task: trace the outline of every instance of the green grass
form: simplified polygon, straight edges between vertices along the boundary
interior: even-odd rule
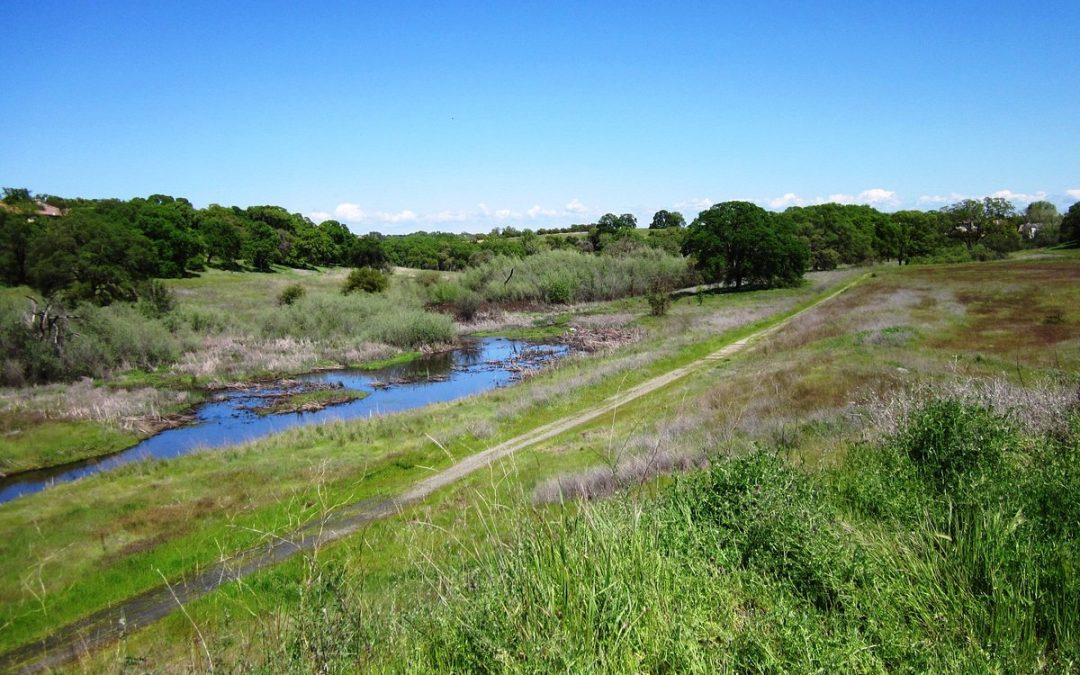
[[[120,451],[136,443],[142,436],[134,432],[120,430],[102,424],[89,421],[44,420],[17,415],[0,415],[0,476],[37,469],[56,466]]]
[[[568,327],[569,320],[573,317],[568,313],[562,313],[549,316],[543,316],[535,319],[532,326],[524,327],[512,327],[488,331],[477,331],[471,334],[477,337],[503,337],[514,339],[541,342],[562,337]]]
[[[854,448],[845,464],[820,472],[802,474],[772,453],[756,452],[731,460],[717,458],[710,469],[687,477],[656,495],[538,512],[490,548],[464,547],[456,561],[428,568],[426,585],[440,600],[421,609],[382,614],[361,602],[344,608],[334,602],[337,596],[364,597],[345,587],[347,576],[333,563],[308,573],[320,585],[295,609],[293,627],[272,657],[272,669],[351,668],[455,672],[496,669],[517,672],[770,672],[919,670],[938,672],[1072,670],[1080,659],[1079,493],[1080,425],[1069,438],[1023,437],[986,410],[947,402],[930,404],[914,416],[906,430],[874,447]],[[933,452],[961,450],[965,446],[980,453],[969,460],[931,459]],[[949,482],[939,481],[945,460]]]
[[[322,633],[347,644],[353,631],[363,631],[383,665],[400,664],[397,640],[413,639],[392,622],[374,622],[376,617],[439,604],[439,579],[454,580],[454,570],[502,546],[531,519],[530,490],[546,478],[602,465],[639,446],[652,447],[654,435],[675,447],[706,443],[732,453],[756,444],[784,447],[787,456],[825,466],[840,466],[851,453],[846,441],[865,432],[853,422],[851,405],[941,379],[1013,375],[1016,354],[997,352],[993,341],[975,333],[961,353],[988,357],[976,363],[942,341],[972,317],[980,298],[1022,281],[1036,261],[948,267],[949,275],[918,267],[886,270],[827,305],[798,319],[743,356],[715,367],[468,479],[395,518],[372,525],[362,536],[337,544],[314,557],[269,570],[188,606],[189,614],[209,640],[215,660],[240,664],[272,643],[306,655],[304,637],[285,630],[290,625],[322,626]],[[146,467],[137,475],[82,485],[10,516],[0,508],[0,527],[13,531],[33,517],[45,534],[7,544],[2,552],[7,630],[0,640],[5,649],[157,580],[151,570],[160,569],[169,577],[259,538],[244,528],[278,532],[343,500],[390,493],[451,461],[425,434],[431,434],[457,458],[566,413],[580,409],[700,355],[771,321],[749,311],[769,306],[774,316],[793,311],[821,288],[718,295],[678,300],[667,317],[641,320],[650,332],[646,339],[600,359],[567,361],[553,372],[511,389],[386,420],[291,433],[239,450]],[[828,645],[843,643],[851,626],[811,612],[780,588],[748,574],[719,586],[724,592],[707,598],[777,641],[751,641],[766,663],[794,663],[768,659],[798,652],[799,640],[833,659],[821,665],[845,664]],[[190,663],[195,636],[187,618],[178,615],[129,639],[120,653],[161,664]],[[1039,284],[1029,285],[1041,305],[1061,307],[1066,327],[1076,328],[1070,308],[1079,291],[1064,267],[1046,273],[1063,278],[1049,300],[1039,295]],[[1046,354],[1033,347],[1018,354],[1026,376],[1034,378],[1060,372]],[[318,623],[323,607],[332,617],[342,607],[317,601],[332,595],[345,604],[343,613],[364,623]],[[338,573],[342,569],[352,591],[304,592]],[[894,326],[912,326],[915,338],[875,340]],[[607,304],[609,311],[646,311],[640,300]],[[39,578],[47,591],[43,604],[22,590]],[[81,579],[75,560],[85,569],[101,570],[102,583]],[[88,548],[83,541],[105,530],[104,542]],[[767,618],[790,617],[791,634]],[[71,508],[79,503],[99,503],[100,513]],[[835,631],[826,635],[805,633],[817,623]],[[471,507],[479,502],[499,506],[491,514]],[[874,670],[875,653],[854,666]],[[645,536],[621,529],[617,540]],[[686,430],[664,430],[684,417]],[[869,643],[853,633],[855,651]],[[585,659],[599,642],[575,652]],[[672,619],[672,630],[683,631],[689,625]],[[984,295],[960,297],[968,286]],[[116,557],[125,546],[140,553]],[[518,658],[509,640],[506,658]],[[864,339],[836,340],[859,332]],[[872,540],[875,528],[858,531]],[[1063,351],[1057,363],[1072,363]]]
[[[423,353],[418,351],[407,351],[389,358],[370,361],[360,364],[361,370],[380,370],[386,368],[411,362],[423,356]]]
[[[751,330],[741,327],[656,360],[646,367],[575,388],[605,360],[576,360],[518,387],[390,418],[290,431],[242,449],[141,464],[67,484],[13,502],[0,509],[0,526],[19,533],[0,546],[0,578],[11,580],[0,591],[3,608],[0,620],[11,624],[0,637],[0,649],[12,647],[101,606],[160,583],[159,570],[169,578],[251,544],[268,532],[279,532],[316,513],[315,506],[297,509],[297,505],[348,502],[379,494],[391,494],[451,462],[445,451],[427,437],[432,433],[461,456],[596,403],[654,375],[690,361]],[[545,395],[504,418],[510,404],[520,405],[528,391],[559,384],[558,396]],[[468,429],[477,420],[487,420],[493,430],[479,442]],[[43,584],[37,599],[24,588],[35,579]],[[33,531],[18,526],[32,518],[43,525]],[[785,291],[791,298],[812,295],[813,287],[800,291]]]

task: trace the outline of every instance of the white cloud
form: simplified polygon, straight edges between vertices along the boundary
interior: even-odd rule
[[[887,190],[883,188],[872,188],[863,191],[856,195],[841,193],[832,194],[824,201],[833,203],[844,204],[864,204],[874,206],[896,207],[901,203],[895,191]]]
[[[531,219],[535,219],[542,216],[547,217],[553,217],[558,215],[558,211],[551,209],[544,209],[538,205],[534,205],[526,211],[526,215]]]
[[[922,205],[931,205],[944,204],[950,201],[949,197],[938,195],[921,195],[917,200],[917,204]]]
[[[467,220],[470,216],[464,212],[445,211],[445,210],[425,219],[437,222],[459,222]]]
[[[1047,192],[1040,191],[1033,194],[1017,193],[1007,189],[1003,189],[990,194],[989,197],[996,198],[1002,198],[1012,202],[1031,202],[1043,200],[1047,197]]]
[[[899,205],[900,201],[895,191],[888,190],[881,188],[871,188],[860,193],[857,197],[857,202],[874,205],[891,206],[895,206]]]
[[[580,214],[588,213],[589,208],[582,203],[579,199],[575,198],[565,205],[565,210],[567,213]]]
[[[374,219],[384,222],[394,224],[398,223],[415,221],[419,219],[419,214],[407,209],[402,211],[394,213],[379,212],[374,215]]]
[[[705,210],[711,207],[715,202],[710,198],[692,198],[678,203],[674,205],[676,209],[695,209],[699,211]]]
[[[309,219],[313,222],[318,224],[326,221],[332,219],[332,214],[328,212],[324,211],[317,211],[306,214]]]
[[[334,215],[340,219],[350,221],[361,221],[365,219],[365,214],[358,204],[350,203],[345,203],[338,204],[334,211]]]
[[[1080,188],[1076,189],[1070,189],[1065,191],[1065,194],[1072,198],[1080,200]]]
[[[774,209],[781,209],[793,206],[803,206],[807,203],[806,200],[793,193],[787,193],[780,197],[769,200],[768,205]]]

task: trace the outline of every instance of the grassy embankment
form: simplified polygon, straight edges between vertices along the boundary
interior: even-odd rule
[[[616,415],[508,459],[394,518],[372,524],[365,534],[228,587],[92,660],[96,667],[111,667],[126,658],[147,659],[146,665],[207,665],[195,625],[217,665],[263,662],[275,669],[333,667],[636,670],[654,668],[1025,670],[1076,667],[1076,528],[1076,434],[1064,428],[1080,370],[1080,267],[1074,258],[885,270],[834,302],[796,320],[757,349],[619,411]],[[713,315],[719,324],[741,311],[711,314],[726,297],[714,295],[697,315],[693,298],[678,302],[669,318],[645,320],[669,340]],[[693,465],[705,453],[714,467],[674,489],[651,483],[631,487],[659,465]],[[613,489],[630,490],[609,503],[533,506],[558,497],[559,490],[603,496]],[[647,339],[604,363],[629,363],[616,377],[649,363]],[[986,407],[938,406],[905,421],[926,399],[941,395]],[[477,441],[449,435],[439,440],[456,454]],[[548,383],[541,379],[515,392],[527,400]],[[767,447],[790,461],[785,466],[754,452]],[[436,410],[429,429],[453,425]],[[750,452],[752,459],[730,463],[721,458]]]
[[[286,534],[299,522],[315,517],[325,506],[396,492],[459,457],[595,403],[635,383],[685,363],[750,330],[751,326],[810,299],[835,283],[838,277],[826,277],[804,288],[704,297],[702,303],[679,303],[668,320],[640,319],[646,308],[642,300],[624,300],[591,309],[604,324],[640,321],[652,327],[653,335],[608,357],[568,359],[552,371],[519,386],[418,412],[359,422],[330,424],[286,433],[239,449],[135,465],[16,500],[0,509],[0,529],[11,533],[0,556],[5,631],[0,636],[0,649],[8,649],[88,612],[179,575],[277,533]],[[589,464],[595,457],[584,453],[576,462]]]

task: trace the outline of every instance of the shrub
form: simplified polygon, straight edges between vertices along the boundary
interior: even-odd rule
[[[140,285],[138,292],[140,308],[148,317],[159,318],[171,312],[175,307],[175,295],[171,289],[159,280],[152,279]]]
[[[303,339],[317,334],[322,340],[350,343],[369,341],[409,348],[451,342],[455,335],[453,322],[450,317],[425,311],[421,308],[403,303],[400,298],[389,298],[384,295],[361,294],[342,296],[322,296],[308,297],[273,312],[268,312],[262,317],[260,329],[264,337],[273,339],[289,337]]]
[[[445,315],[418,310],[402,311],[382,316],[370,334],[374,340],[403,348],[410,348],[451,343],[455,336],[455,331],[452,319]]]
[[[468,291],[460,285],[454,282],[438,282],[427,288],[427,294],[430,303],[437,305],[452,304],[458,301]]]
[[[573,298],[573,289],[571,281],[564,277],[545,280],[541,285],[541,290],[544,300],[550,304],[570,304]]]
[[[992,471],[1000,465],[1006,447],[1014,441],[1014,434],[1008,424],[985,408],[966,405],[950,400],[932,401],[915,413],[897,442],[921,473],[940,489],[951,490],[964,486],[960,484],[984,472]]]
[[[277,299],[278,305],[291,305],[298,300],[304,297],[306,293],[306,289],[301,284],[290,284],[282,290]]]
[[[462,294],[453,304],[455,315],[459,320],[465,321],[469,321],[473,320],[483,304],[483,300],[478,293],[471,291],[464,291]]]
[[[136,367],[150,369],[173,363],[183,350],[180,341],[163,321],[146,316],[142,308],[131,304],[116,304],[105,307],[83,304],[69,312],[61,307],[52,310],[70,316],[64,329],[62,346],[54,343],[50,336],[40,336],[28,326],[23,313],[12,303],[0,308],[0,358],[3,362],[2,376],[4,384],[16,386],[73,379],[82,376],[101,377],[122,369]]]
[[[686,259],[645,247],[635,254],[622,257],[606,255],[597,256],[563,250],[545,252],[523,259],[499,257],[486,264],[467,270],[462,277],[462,285],[480,294],[485,301],[498,303],[511,302],[559,303],[598,301],[645,294],[651,283],[660,279],[671,288],[681,287],[689,281],[689,271]]]
[[[650,283],[648,292],[646,294],[646,299],[650,307],[650,312],[653,316],[660,317],[666,315],[672,303],[671,292],[672,289],[665,279],[655,279]]]
[[[389,285],[389,281],[385,273],[369,267],[361,267],[350,272],[342,288],[342,294],[348,294],[357,291],[361,291],[367,293],[380,293],[386,290]]]

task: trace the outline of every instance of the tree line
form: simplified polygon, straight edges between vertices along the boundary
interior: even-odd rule
[[[1036,201],[1020,212],[1004,198],[966,199],[936,211],[908,210],[888,214],[864,205],[823,204],[771,212],[746,202],[726,202],[702,211],[688,227],[681,213],[658,210],[647,229],[640,229],[634,214],[604,214],[594,223],[537,231],[508,227],[485,234],[415,233],[390,237],[375,233],[357,236],[336,219],[318,223],[278,206],[227,207],[214,204],[198,210],[188,200],[159,194],[127,200],[63,198],[33,194],[22,188],[4,188],[0,209],[0,281],[9,285],[28,285],[47,296],[62,292],[69,300],[102,303],[135,299],[146,280],[181,276],[211,266],[269,271],[276,265],[304,268],[319,266],[386,267],[392,265],[435,270],[464,270],[501,257],[522,258],[550,250],[576,250],[583,253],[620,256],[650,248],[691,256],[705,279],[734,285],[794,283],[806,269],[825,270],[841,265],[894,259],[901,264],[917,261],[977,260],[998,257],[1024,246],[1041,246],[1080,241],[1080,204],[1075,204],[1062,216],[1051,202]]]

